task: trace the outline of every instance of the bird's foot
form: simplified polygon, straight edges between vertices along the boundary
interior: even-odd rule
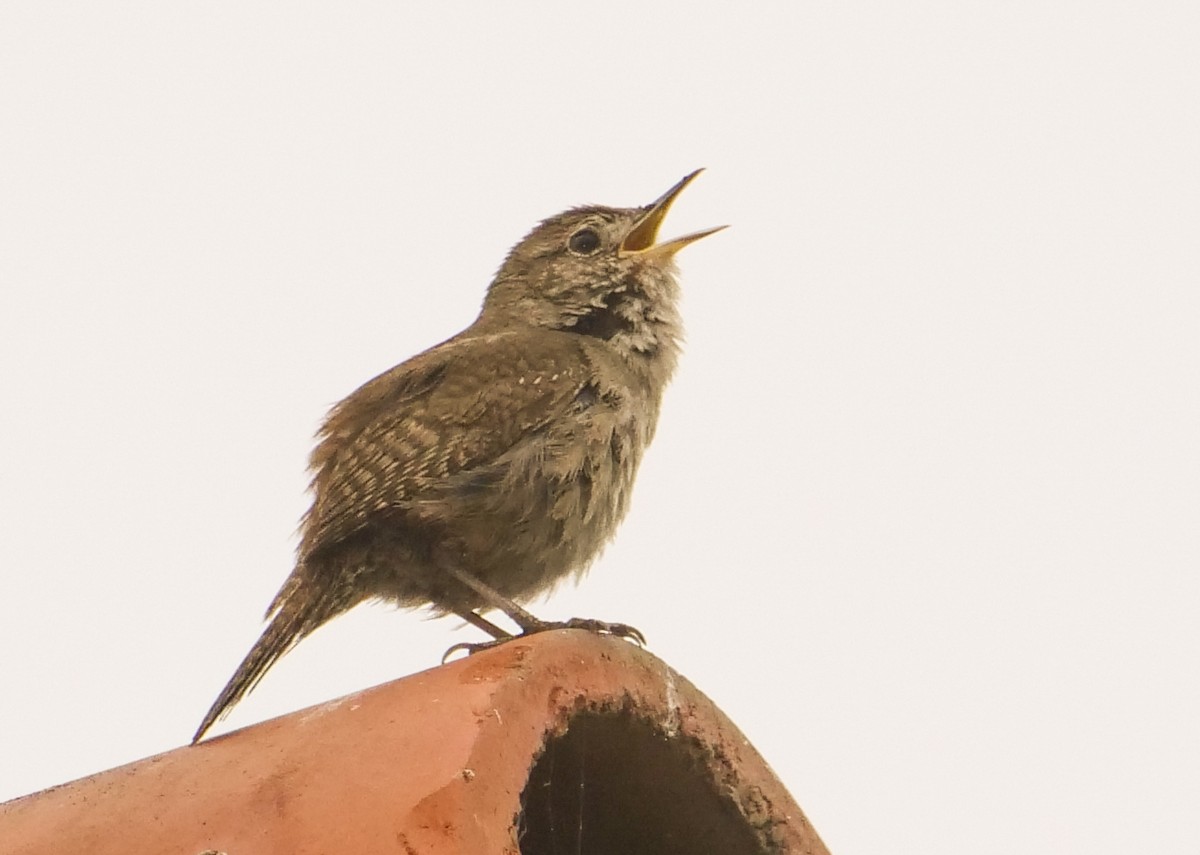
[[[441,660],[441,664],[446,664],[454,655],[460,652],[464,652],[469,656],[501,645],[514,639],[512,635],[504,638],[493,639],[485,642],[471,643],[461,642],[453,645],[445,651]]]
[[[471,643],[461,642],[451,646],[443,655],[441,663],[445,664],[456,653],[465,652],[468,656],[497,647],[515,639],[550,631],[564,629],[580,629],[600,635],[609,635],[629,641],[640,647],[645,647],[646,641],[644,634],[636,628],[624,623],[610,622],[594,619],[572,618],[564,621],[543,621],[529,622],[521,627],[522,631],[519,635],[502,637],[483,642]]]
[[[645,647],[646,640],[642,632],[636,628],[624,623],[610,622],[594,619],[572,618],[565,621],[551,622],[531,631],[538,632],[556,629],[580,629],[601,635],[609,635],[629,641],[640,647]]]

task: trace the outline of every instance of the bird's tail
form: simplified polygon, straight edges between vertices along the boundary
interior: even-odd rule
[[[325,592],[310,590],[316,586],[295,584],[290,578],[268,612],[270,623],[248,653],[206,714],[192,740],[192,744],[198,742],[212,725],[221,718],[241,699],[252,690],[276,661],[289,651],[303,638],[340,611],[335,601]]]

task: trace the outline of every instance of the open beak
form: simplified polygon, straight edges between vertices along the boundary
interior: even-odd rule
[[[692,233],[663,243],[655,244],[659,228],[672,204],[680,194],[704,169],[698,169],[683,178],[657,200],[650,205],[623,240],[618,250],[618,257],[628,257],[637,255],[670,257],[687,245],[728,227],[720,226]]]

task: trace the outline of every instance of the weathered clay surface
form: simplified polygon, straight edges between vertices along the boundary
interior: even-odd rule
[[[741,733],[707,698],[658,659],[628,643],[579,631],[561,631],[520,639],[465,659],[207,741],[143,760],[0,805],[0,847],[6,855],[169,853],[195,855],[210,851],[232,855],[312,855],[319,853],[519,853],[517,833],[527,781],[547,742],[571,730],[573,721],[629,721],[684,759],[688,774],[697,775],[762,852],[827,853],[802,812]],[[597,750],[621,753],[621,725],[596,728]],[[614,762],[638,763],[639,759],[596,755],[608,761],[609,774],[622,774]]]

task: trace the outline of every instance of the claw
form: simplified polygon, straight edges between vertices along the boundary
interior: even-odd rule
[[[564,628],[582,629],[598,634],[609,635],[630,641],[640,647],[646,647],[646,640],[644,634],[636,628],[624,623],[609,622],[593,619],[573,618],[561,623]]]
[[[632,642],[643,649],[646,645],[646,639],[641,631],[627,624],[594,619],[572,618],[564,621],[539,621],[535,624],[522,627],[523,631],[515,638],[521,638],[548,631],[563,629],[580,629],[600,635],[608,635]],[[506,637],[475,643],[460,642],[447,649],[441,660],[442,665],[447,663],[453,655],[463,651],[469,656],[498,646],[512,640],[513,636]]]
[[[466,651],[468,657],[484,650],[490,649],[512,640],[512,636],[504,638],[490,640],[485,642],[469,643],[464,642],[456,643],[446,650],[441,659],[441,664],[446,664],[453,655],[461,651]]]

